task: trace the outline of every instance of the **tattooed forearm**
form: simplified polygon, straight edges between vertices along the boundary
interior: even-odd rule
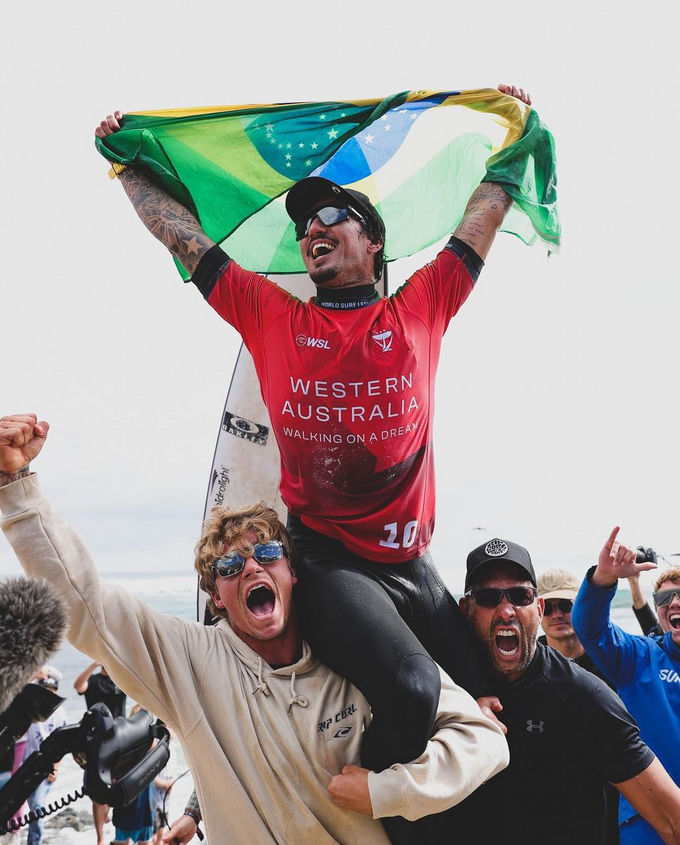
[[[27,465],[11,473],[0,472],[0,487],[5,486],[30,475],[30,469],[28,463]]]
[[[127,194],[144,225],[159,240],[176,256],[188,273],[193,274],[201,258],[215,243],[205,235],[198,220],[183,206],[150,181],[144,173],[129,167],[118,176]]]
[[[512,202],[508,195],[499,184],[489,182],[480,184],[469,200],[462,220],[454,233],[456,237],[470,245],[481,258],[485,259],[497,232]]]

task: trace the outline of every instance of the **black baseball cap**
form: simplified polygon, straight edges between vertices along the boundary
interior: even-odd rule
[[[484,568],[489,564],[504,562],[514,564],[526,572],[532,584],[536,587],[537,583],[536,577],[529,553],[524,547],[506,540],[496,538],[478,547],[469,553],[466,564],[467,570],[465,582],[465,592],[479,578]]]
[[[298,182],[289,189],[285,204],[286,211],[295,224],[313,210],[335,202],[355,208],[357,212],[365,215],[374,222],[383,241],[385,237],[385,226],[381,217],[366,194],[352,189],[347,189],[323,177],[308,177]]]

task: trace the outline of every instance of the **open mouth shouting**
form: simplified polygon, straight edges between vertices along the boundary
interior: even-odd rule
[[[276,603],[276,598],[274,593],[269,587],[264,584],[259,584],[251,587],[248,591],[246,598],[246,604],[251,614],[259,619],[270,617],[274,611]]]
[[[512,661],[516,660],[520,653],[520,641],[519,632],[514,627],[504,627],[496,629],[494,641],[498,659]]]
[[[676,630],[680,630],[680,610],[675,610],[670,612],[668,616],[668,621],[671,627]]]
[[[311,244],[308,252],[311,257],[316,260],[329,254],[335,250],[338,244],[329,239],[318,239]]]

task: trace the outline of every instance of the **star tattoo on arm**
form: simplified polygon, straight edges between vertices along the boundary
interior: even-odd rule
[[[201,258],[215,244],[204,232],[199,222],[189,210],[158,187],[141,171],[129,167],[118,176],[138,215],[148,230],[177,258],[188,273],[193,275]]]

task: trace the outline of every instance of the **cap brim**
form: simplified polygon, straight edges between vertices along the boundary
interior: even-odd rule
[[[532,574],[524,564],[502,557],[489,557],[476,564],[473,570],[467,573],[465,583],[465,590],[467,590],[481,575],[488,565],[500,563],[513,566],[520,570],[527,576],[526,579],[536,586],[536,582]]]
[[[575,600],[578,591],[564,588],[566,589],[561,589],[550,591],[546,593],[539,593],[539,597],[545,599],[566,599]]]

